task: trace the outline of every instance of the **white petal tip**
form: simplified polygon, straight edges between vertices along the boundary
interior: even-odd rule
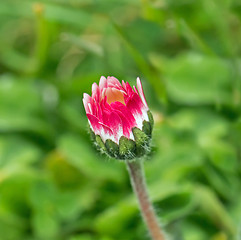
[[[101,76],[100,79],[101,80],[106,80],[106,77],[105,76]]]
[[[83,99],[87,99],[91,97],[86,93],[83,93]]]
[[[139,77],[137,77],[136,81],[137,83],[137,87],[139,84],[139,87],[142,87],[142,85],[141,81]]]
[[[137,87],[138,91],[143,103],[146,107],[148,110],[148,107],[145,97],[143,90],[142,84],[140,79],[138,76],[136,80],[137,82]]]

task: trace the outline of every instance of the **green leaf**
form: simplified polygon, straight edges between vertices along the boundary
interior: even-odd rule
[[[59,151],[66,157],[68,161],[80,170],[80,171],[91,179],[97,181],[101,179],[110,179],[117,182],[123,180],[123,170],[122,166],[117,162],[119,161],[114,161],[110,163],[105,161],[105,159],[101,158],[98,153],[94,152],[95,147],[87,144],[86,140],[80,137],[70,134],[66,134],[59,139],[58,146]]]
[[[0,136],[0,181],[5,179],[18,173],[26,171],[27,169],[31,169],[33,164],[39,161],[42,154],[41,150],[34,144],[21,137],[9,137],[11,136],[6,137]]]
[[[168,94],[170,98],[178,104],[184,104],[192,106],[203,104],[213,104],[217,105],[225,103],[230,105],[231,93],[231,88],[232,70],[228,62],[217,57],[209,57],[195,53],[188,52],[180,55],[174,59],[155,58],[155,65],[159,68],[159,61],[161,62],[161,66],[166,66],[160,70],[162,70],[166,81]]]
[[[195,192],[194,192],[196,199],[200,205],[200,206],[205,213],[216,225],[225,229],[230,235],[234,236],[236,232],[236,225],[233,221],[231,217],[221,202],[217,198],[215,194],[212,190],[207,187],[201,186],[196,186],[195,188]]]

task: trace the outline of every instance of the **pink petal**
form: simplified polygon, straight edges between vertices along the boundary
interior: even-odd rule
[[[106,111],[111,112],[112,110],[112,109],[108,103],[107,102],[107,97],[106,97],[101,101],[100,106],[102,110],[102,111]]]
[[[128,138],[131,138],[133,141],[134,139],[132,132],[132,128],[134,127],[132,123],[133,122],[130,122],[127,118],[121,111],[117,110],[114,111],[119,115],[120,119],[121,118],[123,130],[123,135]]]
[[[112,129],[112,122],[110,120],[110,116],[112,111],[113,113],[112,109],[111,112],[109,109],[105,108],[103,109],[102,110],[103,116],[102,121],[103,119],[102,123],[107,126],[111,129]]]
[[[126,91],[126,85],[123,79],[122,81],[122,85],[125,91]]]
[[[120,87],[122,87],[118,79],[112,76],[108,76],[107,79],[107,87],[114,87],[116,85]]]
[[[101,122],[102,119],[102,110],[100,106],[100,104],[101,103],[94,101],[91,107],[92,107],[92,115],[96,116]]]
[[[92,86],[92,97],[95,101],[99,102],[100,98],[100,93],[99,86],[95,83],[93,83]]]
[[[144,107],[147,112],[149,109],[143,102],[140,96],[138,91],[134,85],[133,89],[134,88],[135,93],[137,93],[141,100],[143,104],[142,107]]]
[[[103,109],[102,113],[103,113],[102,117],[103,115],[102,120],[103,124],[107,125],[105,126],[110,126],[109,120],[111,111],[106,110],[108,109]]]
[[[144,105],[148,108],[148,107],[145,97],[143,90],[142,84],[140,79],[138,76],[137,81],[137,86],[139,94]]]
[[[147,120],[148,122],[148,117],[147,113],[146,108],[142,102],[139,95],[137,93],[133,93],[131,97],[128,100],[126,104],[127,107],[131,113],[134,117],[136,121],[138,128],[142,129],[142,124],[144,120]]]
[[[98,123],[104,128],[104,131],[110,135],[113,135],[113,132],[110,127],[109,127],[103,123],[101,122]]]
[[[108,87],[107,86],[107,79],[103,76],[101,76],[99,83],[99,87],[101,92],[104,88]]]
[[[126,84],[126,90],[127,94],[125,96],[124,94],[125,104],[127,103],[129,98],[131,97],[134,92],[129,83],[127,81]]]
[[[88,103],[89,113],[92,114],[93,114],[93,111],[91,103]]]
[[[129,110],[126,106],[119,102],[114,102],[116,103],[112,103],[111,106],[114,112],[115,111],[119,115],[122,121],[123,129],[123,135],[130,139],[134,140],[134,135],[133,137],[132,129],[133,127],[137,127],[137,124],[135,119]]]
[[[107,96],[106,95],[107,88],[103,88],[101,94],[101,99],[103,99]]]
[[[92,101],[92,99],[88,94],[84,93],[83,96],[83,102],[86,113],[90,113],[91,112],[91,108],[90,110],[89,105]]]
[[[91,114],[97,117],[98,117],[98,113],[96,101],[94,100],[92,104],[91,105]]]
[[[115,141],[114,135],[112,130],[107,126],[104,123],[100,122],[98,118],[90,114],[87,114],[87,115],[90,125],[91,128],[96,135],[100,135],[100,136],[104,142],[108,139]]]
[[[136,127],[136,123],[135,119],[128,108],[123,104],[119,102],[115,102],[111,104],[111,108],[115,110],[117,110],[124,114],[124,115],[129,122],[131,126],[132,129],[135,125]]]
[[[91,114],[86,114],[88,118],[90,125],[91,129],[93,130],[95,134],[99,135],[101,131],[102,127],[99,123],[99,122],[98,118]]]
[[[119,140],[122,135],[123,137],[123,128],[121,119],[117,113],[113,112],[111,112],[109,118],[109,126],[113,132],[115,142],[118,143],[119,143]]]
[[[110,140],[115,141],[113,131],[107,126],[101,122],[98,123],[102,126],[102,127],[101,131],[100,136],[104,142],[108,139],[112,139]]]

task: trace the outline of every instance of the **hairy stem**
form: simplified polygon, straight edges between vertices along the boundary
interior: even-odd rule
[[[160,226],[154,209],[149,198],[146,184],[142,161],[139,160],[131,162],[126,161],[127,167],[131,181],[132,187],[135,193],[139,203],[139,207],[143,218],[149,231],[150,235],[151,236],[153,240],[165,240],[165,237],[163,232]]]

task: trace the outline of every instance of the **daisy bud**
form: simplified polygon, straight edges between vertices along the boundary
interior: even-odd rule
[[[154,122],[151,112],[149,110],[144,94],[141,82],[139,78],[137,78],[137,89],[134,85],[133,89],[129,83],[122,81],[122,85],[116,77],[106,77],[101,76],[98,86],[95,82],[92,86],[92,95],[90,96],[84,92],[83,102],[93,138],[98,148],[103,152],[114,158],[121,159],[131,159],[141,157],[149,152],[151,136]]]

